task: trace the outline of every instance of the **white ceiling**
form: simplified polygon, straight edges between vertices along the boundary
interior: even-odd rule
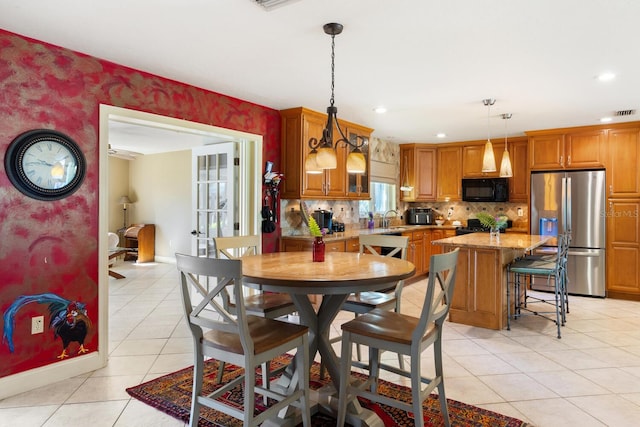
[[[597,124],[601,117],[613,115],[615,110],[640,109],[640,57],[638,53],[640,0],[299,0],[268,12],[250,0],[114,0],[98,2],[82,0],[1,0],[0,28],[138,69],[276,109],[304,106],[324,112],[330,97],[330,37],[322,32],[323,23],[338,22],[345,26],[343,33],[336,37],[335,101],[339,117],[375,128],[374,136],[397,142],[443,142],[487,138],[487,110],[481,99],[497,98],[491,110],[490,131],[492,139],[504,137],[505,128],[501,113],[513,113],[508,123],[508,135],[521,135],[526,130]],[[617,78],[606,84],[595,78],[606,71],[617,73]],[[372,111],[377,105],[387,106],[388,112],[381,116]],[[613,122],[639,120],[638,115],[614,118]],[[435,137],[440,131],[448,135],[443,141]]]

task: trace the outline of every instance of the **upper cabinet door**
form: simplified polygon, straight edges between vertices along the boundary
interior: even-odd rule
[[[608,197],[617,198],[631,198],[640,197],[640,175],[638,172],[638,166],[640,163],[640,128],[609,130],[608,137],[608,145],[607,178],[608,187],[607,190]]]
[[[496,163],[496,171],[492,172],[482,172],[482,167],[485,145],[484,143],[480,144],[466,145],[463,148],[463,178],[469,178],[498,177],[499,175],[500,164],[504,149],[504,142],[492,142],[494,156]]]
[[[566,134],[565,158],[565,168],[577,168],[575,169],[604,167],[605,155],[604,155],[606,132],[605,130],[595,130],[584,132]]]
[[[371,165],[370,158],[370,130],[366,128],[360,128],[353,125],[346,128],[345,133],[350,141],[356,141],[356,136],[360,137],[357,141],[359,144],[363,138],[367,141],[360,149],[364,155],[366,160],[366,170],[364,174],[351,174],[347,173],[347,191],[349,199],[355,199],[366,200],[370,199],[370,169]],[[354,148],[348,145],[347,150],[347,154],[354,150]]]
[[[400,186],[408,186],[413,188],[409,191],[400,191],[400,201],[410,202],[435,201],[437,188],[436,184],[437,178],[436,174],[437,166],[436,148],[426,144],[401,144],[400,161]]]
[[[526,140],[519,141],[509,141],[509,153],[512,165],[513,176],[509,180],[509,202],[529,202],[529,192],[528,188],[529,184],[529,173],[527,167],[528,144]]]
[[[529,165],[531,170],[555,170],[564,168],[564,134],[551,135],[537,135],[529,138]]]
[[[451,147],[439,147],[437,150],[437,201],[448,201],[461,200],[462,161],[462,147],[457,146]]]

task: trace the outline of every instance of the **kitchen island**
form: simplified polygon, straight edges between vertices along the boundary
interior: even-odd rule
[[[435,245],[441,245],[445,253],[460,247],[457,269],[456,282],[449,317],[450,322],[459,323],[486,328],[500,330],[506,327],[507,313],[507,303],[512,303],[507,300],[507,266],[513,260],[551,240],[551,236],[503,233],[497,238],[490,237],[489,233],[474,233],[431,241]]]

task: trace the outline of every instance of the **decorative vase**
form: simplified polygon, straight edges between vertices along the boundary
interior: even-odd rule
[[[500,229],[496,226],[490,228],[490,239],[493,240],[499,241],[500,239]]]
[[[372,219],[368,221],[368,229],[373,229],[375,227],[375,223],[373,219]]]
[[[325,244],[322,238],[323,237],[316,237],[314,241],[313,240],[312,254],[313,258],[313,262],[324,262],[325,258]]]

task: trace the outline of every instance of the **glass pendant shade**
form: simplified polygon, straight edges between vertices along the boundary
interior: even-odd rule
[[[316,156],[316,162],[317,166],[321,169],[337,169],[337,162],[336,153],[332,146],[323,146],[317,149],[318,152]]]
[[[509,155],[505,145],[505,150],[502,157],[500,171],[500,177],[511,177],[513,176],[512,167]]]
[[[485,145],[483,157],[482,172],[496,172],[496,163],[492,143],[488,139]]]
[[[502,177],[512,177],[513,175],[512,166],[508,151],[508,143],[507,120],[512,117],[512,113],[506,113],[501,115],[505,122],[505,149],[502,157],[499,176]]]
[[[305,162],[305,169],[306,173],[311,174],[319,174],[324,173],[322,169],[318,167],[317,162],[317,153],[314,149],[312,152],[307,155]]]
[[[354,174],[364,174],[366,170],[366,160],[364,154],[358,149],[354,149],[348,156],[346,165],[347,173]]]

